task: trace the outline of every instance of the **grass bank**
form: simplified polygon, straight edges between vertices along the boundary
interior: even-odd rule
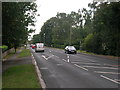
[[[23,49],[18,56],[18,58],[26,57],[31,55],[30,50],[28,49]]]
[[[6,70],[3,74],[2,78],[3,80],[2,79],[3,83],[3,86],[1,87],[6,88],[41,88],[41,87],[38,82],[37,75],[35,71],[34,66],[31,64],[27,64],[25,65],[21,65],[12,67]]]

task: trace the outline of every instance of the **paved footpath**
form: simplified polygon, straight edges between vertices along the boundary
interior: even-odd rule
[[[20,48],[16,53],[17,54],[15,54],[6,60],[2,62],[2,72],[3,72],[10,67],[23,64],[32,64],[32,57],[31,56],[20,58],[17,57],[22,50],[24,48]]]

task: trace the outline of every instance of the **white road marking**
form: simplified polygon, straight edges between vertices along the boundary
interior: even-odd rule
[[[67,62],[70,62],[70,59],[68,59]]]
[[[120,80],[116,79],[113,80],[118,81],[120,82]]]
[[[81,63],[79,62],[70,62],[73,63]]]
[[[46,61],[47,59],[43,54],[42,56]]]
[[[67,62],[70,62],[70,57],[67,53]]]
[[[100,68],[111,69],[119,69],[117,68],[108,67],[104,67],[92,66],[82,66],[84,67],[95,68]]]
[[[87,71],[89,70],[85,68],[76,64],[73,64],[76,66]]]
[[[69,55],[67,53],[67,58],[69,58]]]
[[[48,57],[47,60],[54,56],[55,55],[52,55]]]
[[[99,73],[110,74],[120,74],[120,73],[112,72],[105,72],[99,71],[95,71],[93,72]]]
[[[100,75],[101,77],[111,81],[115,83],[120,84],[120,83],[114,80],[102,75]]]
[[[63,59],[62,60],[66,62],[68,60]]]
[[[43,55],[41,56],[46,60],[47,60],[54,56],[55,55],[52,55],[47,58]]]
[[[51,52],[50,50],[49,52]]]
[[[55,64],[58,66],[62,66],[64,64]]]
[[[100,65],[102,64],[92,63],[83,63],[79,61],[80,62],[70,62],[72,63],[76,63],[85,64],[89,64],[92,65],[90,64],[95,65]]]
[[[44,69],[44,70],[49,68],[45,67],[42,67],[39,69]]]
[[[55,57],[60,58],[58,56],[54,55]]]

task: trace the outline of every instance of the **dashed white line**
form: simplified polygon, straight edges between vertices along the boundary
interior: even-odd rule
[[[110,74],[120,74],[120,73],[112,72],[105,72],[99,71],[95,71],[93,72],[99,73]]]
[[[73,64],[76,66],[87,71],[89,70],[85,68],[76,64]]]
[[[106,79],[115,83],[120,84],[120,83],[112,79],[102,75],[100,75],[101,77]]]

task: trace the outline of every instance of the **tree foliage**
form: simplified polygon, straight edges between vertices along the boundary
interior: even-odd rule
[[[33,32],[34,31],[33,29],[29,29],[28,26],[34,26],[36,10],[36,5],[35,3],[25,2],[3,2],[2,5],[2,38],[3,42],[2,40],[3,45],[7,45],[9,48],[14,47],[16,48],[17,47],[21,44],[27,43],[26,42],[28,38],[29,33]]]
[[[46,43],[46,46],[51,46],[56,47],[63,48],[67,45],[72,45],[76,46],[77,49],[81,49],[80,47],[82,47],[82,49],[90,52],[94,52],[94,53],[110,55],[120,56],[120,33],[120,2],[105,2],[101,3],[93,2],[94,3],[89,3],[88,5],[90,9],[88,10],[84,8],[80,10],[79,8],[78,12],[76,12],[72,11],[70,14],[62,13],[57,13],[56,17],[53,17],[45,22],[43,26],[39,35],[41,41]]]

